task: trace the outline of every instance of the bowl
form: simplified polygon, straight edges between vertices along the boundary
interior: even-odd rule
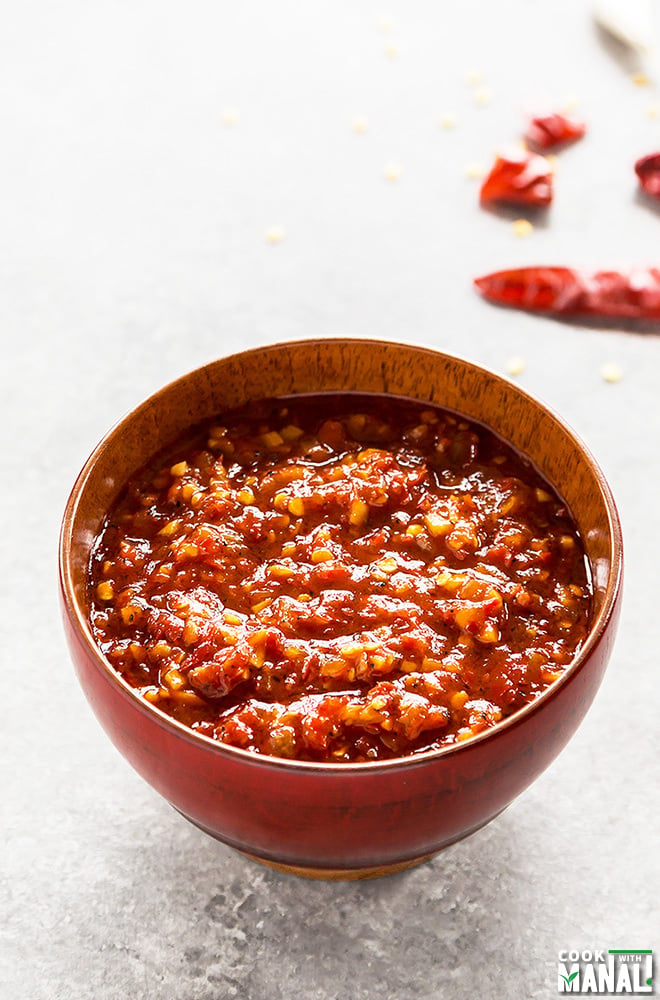
[[[251,350],[215,361],[176,380],[138,406],[106,435],[85,464],[65,508],[60,541],[60,585],[64,627],[79,681],[105,732],[138,773],[191,822],[226,844],[262,862],[291,873],[320,878],[364,878],[396,871],[420,862],[491,821],[546,768],[571,738],[594,698],[610,656],[618,619],[622,573],[622,544],[619,520],[609,487],[593,457],[562,420],[516,385],[472,363],[423,347],[361,339],[329,339],[285,343]],[[140,697],[106,661],[90,633],[87,577],[91,546],[105,514],[126,480],[160,449],[192,425],[258,397],[333,390],[393,393],[451,408],[496,430],[534,463],[566,501],[582,534],[593,579],[594,605],[589,636],[567,671],[534,701],[492,728],[466,741],[409,757],[361,763],[316,763],[266,757],[216,742],[183,726]]]

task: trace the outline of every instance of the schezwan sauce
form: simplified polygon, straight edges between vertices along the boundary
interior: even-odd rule
[[[450,412],[399,397],[332,393],[253,402],[191,432],[160,454],[130,481],[103,525],[91,559],[91,626],[97,642],[110,663],[143,697],[182,723],[215,740],[257,753],[315,761],[368,761],[408,755],[464,740],[495,724],[537,697],[570,663],[587,635],[592,592],[583,545],[564,503],[530,463],[489,430]]]

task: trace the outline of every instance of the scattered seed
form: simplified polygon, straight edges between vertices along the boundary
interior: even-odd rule
[[[448,129],[452,129],[456,127],[457,123],[456,117],[452,114],[447,113],[442,115],[439,119],[439,124],[441,128]]]
[[[473,92],[473,98],[476,105],[480,107],[486,107],[492,102],[492,91],[487,87],[483,86],[481,87],[477,87]]]
[[[522,374],[526,367],[526,361],[520,356],[513,356],[508,359],[506,366],[506,370],[509,375],[516,376]]]
[[[570,93],[564,101],[561,110],[567,113],[574,111],[578,106],[580,102],[576,95]]]
[[[623,374],[619,365],[613,362],[603,363],[600,369],[601,376],[606,382],[615,383],[621,380]]]
[[[377,24],[378,30],[384,33],[388,33],[392,31],[395,27],[395,23],[393,19],[390,15],[383,15],[378,19]]]
[[[465,170],[466,176],[470,179],[480,179],[484,177],[486,173],[485,167],[481,164],[473,162],[466,164]]]
[[[660,117],[660,103],[655,102],[648,106],[647,115],[649,118],[656,119]]]
[[[396,59],[399,55],[399,51],[398,47],[394,44],[388,44],[385,49],[385,54],[388,58],[392,59]]]
[[[520,237],[528,237],[533,231],[533,225],[529,220],[522,218],[514,221],[512,224],[512,230],[515,236]]]
[[[466,82],[470,85],[475,86],[481,84],[482,80],[482,75],[477,69],[471,69],[466,72],[465,77]]]
[[[352,129],[354,133],[359,134],[363,134],[367,132],[368,128],[368,123],[366,118],[358,116],[353,120]]]
[[[631,75],[631,80],[636,86],[643,87],[650,85],[651,81],[647,74],[638,71]]]
[[[240,119],[240,113],[235,109],[226,109],[222,114],[222,123],[227,126],[232,126],[238,123]]]
[[[278,244],[284,240],[286,236],[286,231],[284,227],[280,226],[271,226],[266,230],[265,235],[266,242],[273,244]]]
[[[385,166],[384,173],[385,178],[389,181],[394,182],[399,180],[402,172],[400,165],[392,163]]]

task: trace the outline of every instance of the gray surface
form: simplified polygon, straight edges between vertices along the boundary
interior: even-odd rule
[[[660,126],[645,115],[654,94],[633,85],[590,27],[587,4],[566,0],[391,4],[399,56],[390,60],[376,23],[384,9],[373,3],[82,3],[8,6],[0,42],[2,343],[2,527],[3,786],[2,991],[7,1000],[108,1000],[112,998],[393,998],[553,997],[558,947],[659,947],[657,524],[660,338],[568,326],[487,307],[470,289],[472,276],[506,264],[544,262],[608,265],[657,261],[660,216],[635,199],[634,158],[658,145]],[[490,827],[415,871],[370,884],[314,884],[263,871],[187,825],[119,758],[94,720],[73,678],[58,619],[54,557],[61,510],[76,474],[97,439],[122,413],[173,376],[233,349],[283,338],[348,334],[415,340],[455,351],[501,370],[512,353],[528,360],[520,382],[559,410],[588,442],[610,478],[622,513],[627,546],[627,586],[620,634],[608,674],[591,712],[563,756]],[[517,138],[523,110],[576,95],[592,129],[587,140],[562,155],[550,220],[527,240],[515,239],[506,220],[479,210],[464,164],[488,160],[496,144]],[[495,95],[490,108],[475,108],[464,77],[475,66]],[[620,363],[625,378],[614,386],[601,381],[598,367],[607,360]],[[447,110],[461,119],[453,133],[438,130],[435,119]],[[286,226],[287,240],[269,247],[263,233],[271,225]],[[390,161],[402,163],[400,182],[385,181],[382,168]],[[355,136],[350,123],[360,113],[369,119],[369,133]],[[235,106],[241,123],[223,126],[222,111]]]

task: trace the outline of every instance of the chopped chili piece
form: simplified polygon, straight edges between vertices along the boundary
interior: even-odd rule
[[[370,761],[406,755],[462,741],[494,725],[536,697],[565,671],[588,633],[591,593],[581,539],[562,501],[524,458],[487,429],[441,409],[396,397],[333,393],[254,402],[182,437],[130,481],[106,519],[93,550],[90,571],[91,627],[110,664],[151,704],[202,735],[252,752],[313,761]]]
[[[627,272],[611,271],[583,271],[562,267],[526,267],[495,272],[475,280],[475,286],[489,301],[525,310],[576,316],[597,316],[616,319],[635,319],[660,320],[660,268],[637,268]]]
[[[543,151],[552,150],[576,141],[584,136],[586,129],[585,124],[558,113],[532,118],[528,126],[525,138],[530,147]]]
[[[543,156],[522,150],[513,150],[504,155],[499,155],[494,165],[482,184],[480,195],[481,202],[485,204],[496,202],[542,208],[550,205],[553,195],[553,173],[551,165]]]
[[[656,198],[660,198],[660,153],[655,153],[643,157],[637,160],[635,164],[635,171],[640,181],[640,185],[644,192]]]

